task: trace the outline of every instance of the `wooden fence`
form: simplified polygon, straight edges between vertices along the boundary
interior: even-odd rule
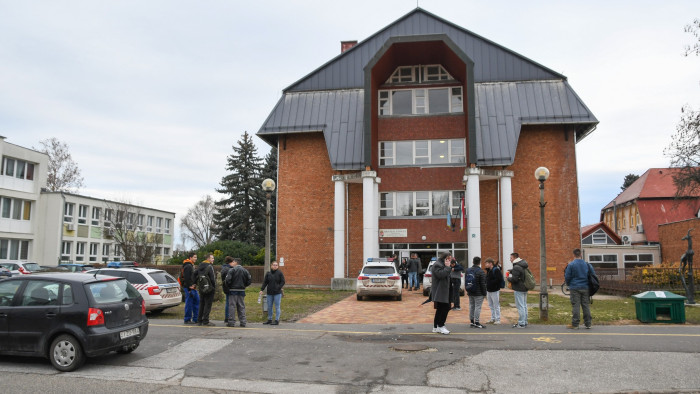
[[[600,281],[600,292],[608,294],[614,294],[627,296],[653,290],[664,290],[673,292],[684,295],[685,289],[682,283],[680,274],[678,268],[635,267],[637,268],[615,269],[606,269],[600,268],[595,271]],[[698,278],[700,273],[700,269],[696,268],[692,271],[694,271],[696,295],[700,289],[698,285]]]

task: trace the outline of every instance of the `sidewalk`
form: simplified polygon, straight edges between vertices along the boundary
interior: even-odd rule
[[[428,297],[422,295],[422,289],[415,291],[409,291],[404,289],[402,295],[402,301],[394,301],[389,297],[366,298],[362,301],[357,301],[355,294],[298,321],[300,323],[329,324],[432,324],[434,316],[433,302],[421,305]],[[466,295],[461,298],[461,311],[450,311],[447,319],[446,324],[469,324],[469,299]],[[491,312],[484,297],[480,320],[484,324],[490,320]],[[517,321],[517,311],[514,317],[508,308],[502,308],[502,316],[504,311],[510,312],[505,316],[501,317],[501,324],[509,324],[512,319]]]

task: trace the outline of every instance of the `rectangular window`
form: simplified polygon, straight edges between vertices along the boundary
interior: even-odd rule
[[[456,163],[465,164],[466,160],[464,140],[458,139],[450,140],[450,163]]]
[[[390,104],[389,91],[381,91],[379,94],[379,115],[391,115]]]
[[[413,114],[423,114],[427,113],[426,108],[426,96],[425,89],[414,89],[414,107]]]
[[[5,239],[1,240],[0,241],[0,259],[4,260],[8,260],[9,244],[9,240]]]
[[[103,226],[106,227],[111,227],[112,218],[113,214],[113,210],[111,209],[105,209],[104,212],[104,222]]]
[[[98,243],[91,243],[90,246],[90,250],[89,261],[94,262],[96,262],[97,261],[97,257],[99,245]]]
[[[171,219],[166,218],[165,221],[165,234],[170,234]]]
[[[448,209],[452,209],[452,215],[456,217],[460,209],[461,200],[464,195],[464,191],[418,191],[414,192],[388,192],[380,193],[380,217],[403,216],[447,216]]]
[[[632,268],[638,266],[647,266],[653,264],[653,254],[626,254],[623,256],[624,264],[624,268]]]
[[[461,201],[464,197],[464,191],[454,191],[450,193],[452,197],[451,211],[452,215],[456,217],[460,214],[461,202]],[[465,210],[466,212],[466,208],[465,206]]]
[[[9,176],[14,176],[15,166],[15,160],[13,159],[7,158],[5,159],[4,168],[5,170],[4,175]]]
[[[447,215],[449,203],[449,192],[445,191],[441,191],[437,192],[432,192],[432,215]]]
[[[419,164],[430,164],[430,141],[415,141],[415,145],[414,164],[418,165]]]
[[[20,242],[20,257],[19,255],[20,260],[28,260],[29,256],[28,257],[29,245],[29,241],[27,240],[23,240],[21,241]]]
[[[169,256],[170,254],[170,248],[163,248],[163,251],[164,255]]]
[[[107,261],[109,260],[110,252],[110,244],[108,243],[104,243],[102,247],[102,261]]]
[[[462,93],[462,89],[460,88],[451,88],[451,105],[450,112],[454,113],[458,113],[463,112]]]
[[[617,261],[619,257],[615,254],[608,254],[602,255],[589,255],[588,259],[592,266],[597,269],[598,268],[614,269],[618,268]]]
[[[139,214],[137,218],[137,224],[141,229],[144,225],[145,221],[145,215],[141,214]]]
[[[77,242],[76,245],[76,261],[84,261],[86,243],[84,242]]]
[[[2,174],[20,179],[33,180],[34,176],[34,164],[21,160],[9,158],[3,158],[3,167]]]
[[[68,241],[64,241],[62,245],[62,253],[61,260],[66,261],[70,261],[71,253],[71,248],[72,242]]]
[[[412,90],[398,90],[391,92],[391,105],[392,103],[391,114],[394,115],[409,115],[413,113],[412,94]]]
[[[441,165],[462,165],[466,163],[465,145],[466,139],[452,139],[448,140],[428,140],[406,141],[384,141],[379,143],[379,155],[380,166]]]
[[[390,216],[394,216],[394,206],[393,199],[394,193],[380,193],[380,216],[385,217]]]
[[[413,192],[397,192],[395,198],[396,196],[396,216],[413,216]]]
[[[97,207],[93,207],[92,210],[91,224],[95,226],[98,226],[100,223],[101,212],[101,208]]]
[[[115,259],[117,259],[121,257],[121,246],[119,245],[115,245],[114,248],[114,255]]]
[[[449,162],[449,145],[447,140],[440,140],[436,141],[432,141],[431,146],[431,164],[443,164]]]
[[[23,206],[24,204],[23,210],[23,214],[22,219],[25,220],[30,220],[31,218],[31,201],[23,201]]]
[[[13,199],[12,219],[19,220],[22,218],[22,207],[21,200],[17,199]]]
[[[13,260],[18,260],[19,258],[19,240],[10,240],[10,259]]]
[[[379,115],[385,116],[396,115],[415,115],[434,114],[457,113],[463,113],[463,94],[462,87],[448,87],[443,88],[388,90],[379,90],[378,95]]]
[[[25,178],[25,174],[26,162],[18,160],[15,173],[15,177],[20,179],[24,179]]]
[[[64,222],[73,222],[74,208],[75,204],[71,203],[65,203],[64,206]]]
[[[34,164],[32,163],[27,163],[27,172],[26,179],[29,180],[33,180],[34,178]]]
[[[592,244],[607,244],[607,238],[608,238],[606,233],[602,231],[596,231],[596,232],[592,234]]]
[[[2,200],[2,218],[7,218],[8,220],[11,216],[11,211],[12,199],[7,197],[3,197]]]
[[[430,216],[430,192],[422,191],[424,192],[415,192],[415,216]]]
[[[152,232],[153,230],[154,217],[152,216],[148,216],[147,219],[147,226],[146,231],[148,232]]]
[[[87,224],[88,206],[86,205],[81,205],[83,204],[79,205],[78,219],[78,223],[81,224]]]
[[[449,88],[442,88],[440,89],[429,89],[429,99],[428,103],[429,109],[429,113],[433,114],[442,113],[450,113],[450,107]]]
[[[161,233],[162,231],[162,226],[163,218],[158,217],[156,220],[156,233]]]

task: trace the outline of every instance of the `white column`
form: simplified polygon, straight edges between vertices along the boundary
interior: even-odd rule
[[[512,201],[511,176],[502,176],[500,179],[500,193],[501,199],[500,203],[501,207],[501,223],[502,245],[502,263],[504,272],[505,271],[513,268],[509,258],[510,254],[514,252]]]
[[[467,266],[470,266],[474,256],[481,256],[481,240],[480,217],[480,204],[479,181],[479,170],[475,168],[468,168],[466,179],[467,180],[466,191],[468,239],[468,257]]]
[[[336,180],[335,183],[334,216],[334,278],[344,278],[345,254],[345,183],[340,180]]]
[[[380,208],[379,183],[381,183],[381,179],[377,177],[374,183],[374,196],[373,203],[375,210],[373,221],[373,255],[379,257],[379,232],[378,230],[379,224]]]
[[[362,171],[363,195],[363,264],[370,257],[374,257],[374,246],[378,241],[378,239],[374,237],[373,225],[376,211],[374,205],[374,180],[376,176],[376,173],[372,171]]]

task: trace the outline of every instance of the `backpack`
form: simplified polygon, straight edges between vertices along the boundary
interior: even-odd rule
[[[201,294],[206,295],[211,294],[214,290],[209,277],[208,276],[205,271],[204,275],[200,273],[197,279],[197,288]]]
[[[533,274],[530,270],[529,268],[524,268],[523,276],[524,274],[523,282],[527,290],[531,290],[535,288],[536,284],[535,278]]]
[[[588,283],[589,297],[591,297],[598,291],[600,287],[599,280],[592,267],[589,263],[587,263],[589,267],[588,274]]]
[[[506,286],[505,280],[502,274],[501,277],[500,288],[502,289],[506,287]],[[497,270],[500,272],[500,268],[496,267],[494,267],[494,271]]]
[[[468,291],[472,291],[476,289],[476,279],[472,269],[468,269],[466,274],[465,277],[465,290]]]

